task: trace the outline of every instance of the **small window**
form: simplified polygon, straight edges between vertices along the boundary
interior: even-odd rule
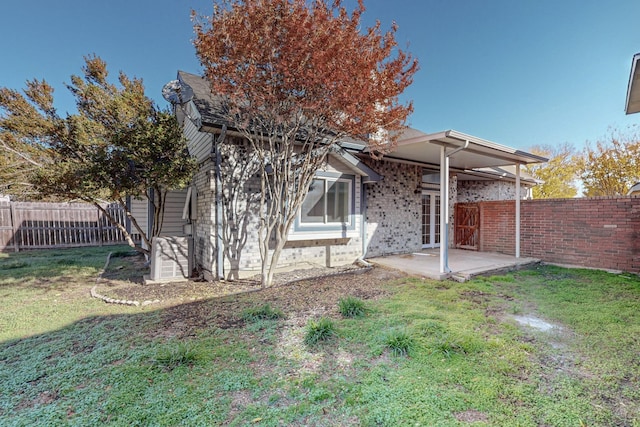
[[[351,220],[352,200],[351,194],[352,180],[325,178],[315,178],[309,188],[309,191],[302,205],[300,219],[300,223],[303,225],[307,224],[312,225],[350,224]]]

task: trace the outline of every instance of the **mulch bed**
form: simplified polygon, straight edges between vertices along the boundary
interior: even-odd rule
[[[222,328],[241,326],[240,314],[244,309],[267,303],[282,310],[288,315],[338,315],[338,300],[350,295],[365,300],[379,298],[390,293],[391,289],[383,284],[405,276],[402,272],[378,267],[364,269],[351,266],[340,268],[316,268],[280,273],[274,276],[274,285],[265,289],[261,288],[257,277],[238,281],[219,281],[213,282],[195,281],[155,284],[141,284],[140,277],[145,274],[144,259],[137,255],[132,255],[118,262],[117,271],[112,271],[108,265],[97,286],[98,293],[115,299],[145,301],[157,301],[162,307],[162,335],[177,336],[188,336],[198,329],[215,325]]]

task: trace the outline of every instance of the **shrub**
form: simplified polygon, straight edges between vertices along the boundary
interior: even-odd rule
[[[333,337],[336,333],[336,328],[333,322],[330,318],[322,317],[318,321],[313,320],[309,321],[304,339],[304,343],[308,345],[313,345],[321,341],[325,341]]]
[[[242,312],[242,320],[253,322],[261,320],[275,320],[280,319],[285,317],[283,312],[281,310],[272,308],[268,303],[259,307],[255,307],[246,309]]]
[[[364,301],[354,297],[348,295],[348,297],[340,299],[338,304],[340,313],[345,317],[352,318],[361,317],[365,315],[365,308]]]
[[[413,339],[406,331],[402,330],[394,330],[388,334],[385,340],[385,345],[389,348],[393,355],[398,356],[404,356],[409,354],[413,349],[415,344]]]

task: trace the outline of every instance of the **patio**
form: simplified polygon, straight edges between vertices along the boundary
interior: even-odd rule
[[[448,249],[448,257],[450,273],[440,273],[440,266],[439,249],[427,249],[420,252],[409,254],[392,255],[367,259],[368,262],[378,265],[403,271],[415,275],[437,280],[453,279],[460,281],[468,280],[473,277],[479,275],[520,268],[540,262],[537,258],[517,258],[513,256],[503,254],[454,249]]]

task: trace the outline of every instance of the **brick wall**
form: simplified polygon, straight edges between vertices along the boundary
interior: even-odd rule
[[[383,177],[381,181],[376,183],[365,186],[367,205],[367,257],[373,257],[396,253],[408,253],[418,251],[422,248],[421,226],[421,191],[422,169],[416,166],[384,161],[365,160],[368,164]]]
[[[521,256],[539,258],[544,261],[635,272],[640,272],[640,197],[620,197],[616,198],[593,198],[530,200],[521,202]],[[480,202],[480,250],[515,254],[515,201],[510,201]]]
[[[481,181],[463,180],[459,180],[457,184],[457,202],[462,203],[472,203],[484,201],[507,200],[515,200],[515,193],[516,187],[514,182],[499,180],[487,180]],[[524,199],[528,196],[529,187],[521,183],[521,198]]]

